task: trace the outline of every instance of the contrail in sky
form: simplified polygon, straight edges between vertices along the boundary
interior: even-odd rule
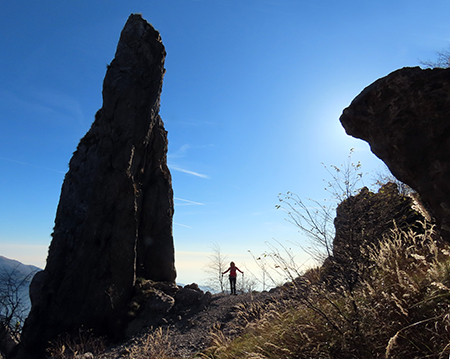
[[[176,166],[170,165],[169,164],[169,168],[172,170],[173,170],[189,174],[199,177],[207,179],[211,178],[210,177],[206,175],[191,171],[184,169],[181,168]]]
[[[184,201],[182,202],[187,202],[187,204],[202,205],[202,206],[205,204],[197,202],[196,202],[189,200],[179,198],[175,197],[174,198],[175,200]]]
[[[173,224],[176,225],[188,228],[193,228],[191,227],[190,226],[177,223],[174,222]]]

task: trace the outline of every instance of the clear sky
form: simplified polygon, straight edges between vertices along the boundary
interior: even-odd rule
[[[362,89],[377,79],[399,68],[435,58],[435,52],[448,47],[450,38],[450,1],[385,0],[373,1],[349,0],[158,0],[86,0],[62,1],[0,0],[0,255],[44,267],[62,182],[70,159],[79,141],[89,129],[97,110],[102,106],[101,91],[107,64],[113,59],[120,33],[130,13],[140,13],[160,32],[167,52],[165,77],[160,112],[170,136],[168,160],[172,175],[175,198],[174,237],[177,256],[178,282],[204,282],[203,268],[212,244],[217,243],[223,252],[240,267],[253,268],[247,250],[259,255],[267,249],[265,242],[274,240],[307,243],[295,227],[285,221],[284,212],[275,209],[278,192],[294,191],[302,197],[326,198],[323,180],[328,176],[321,163],[338,165],[345,162],[350,148],[355,148],[354,160],[360,160],[367,172],[381,170],[382,164],[371,153],[367,144],[346,136],[338,120],[342,111]],[[298,252],[299,262],[306,258]]]

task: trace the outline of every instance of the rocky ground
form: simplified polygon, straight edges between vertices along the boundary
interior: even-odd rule
[[[263,313],[263,309],[277,300],[278,294],[265,293],[232,295],[226,294],[217,294],[213,295],[209,304],[204,308],[191,312],[186,312],[183,317],[179,316],[173,323],[168,323],[156,328],[145,328],[140,334],[135,336],[127,342],[112,348],[98,358],[105,359],[134,358],[144,357],[148,353],[151,342],[160,341],[164,349],[170,348],[168,354],[177,358],[190,358],[196,353],[207,348],[211,342],[211,332],[220,332],[229,339],[241,334],[248,322],[259,318]]]

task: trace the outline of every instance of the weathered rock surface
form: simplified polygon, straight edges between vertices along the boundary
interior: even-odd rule
[[[174,282],[176,277],[172,231],[173,197],[170,172],[167,166],[167,133],[159,115],[160,97],[164,73],[165,50],[158,32],[139,15],[131,15],[122,31],[114,59],[108,67],[103,86],[103,105],[96,115],[92,127],[81,141],[70,162],[69,170],[65,177],[56,216],[54,232],[45,269],[32,284],[33,299],[32,308],[23,330],[23,345],[34,353],[32,358],[38,358],[47,342],[65,332],[71,333],[81,326],[112,338],[122,337],[127,323],[127,309],[133,293],[136,277],[159,281]]]
[[[166,282],[154,282],[150,280],[145,280],[139,279],[135,287],[135,293],[129,307],[128,316],[132,319],[126,329],[126,336],[131,337],[139,333],[145,328],[154,328],[165,325],[177,323],[186,317],[189,317],[202,310],[209,305],[212,297],[210,292],[205,293],[194,283],[186,286],[182,288],[172,283]]]
[[[361,92],[343,112],[340,120],[348,135],[367,141],[370,145],[372,152],[385,162],[395,177],[407,184],[419,193],[422,200],[430,209],[443,237],[450,241],[450,160],[450,69],[431,69],[423,70],[416,67],[400,69],[376,81]]]
[[[424,217],[413,208],[415,204],[411,197],[399,194],[396,183],[388,183],[381,187],[377,193],[369,191],[365,186],[357,195],[349,197],[338,205],[334,222],[335,228],[335,237],[333,241],[333,256],[326,259],[322,268],[322,279],[332,285],[342,285],[353,287],[358,282],[359,278],[369,267],[369,260],[367,254],[367,248],[377,247],[386,235],[390,234],[392,229],[396,227],[403,230],[410,229],[419,232],[423,229],[417,225],[417,221],[423,221]]]
[[[402,229],[412,229],[421,230],[416,226],[416,222],[425,218],[413,209],[414,203],[412,198],[408,196],[399,194],[397,185],[394,183],[387,183],[380,188],[377,193],[369,191],[366,187],[362,188],[358,194],[350,197],[339,204],[336,210],[336,216],[334,220],[335,232],[335,237],[333,241],[333,256],[340,261],[347,261],[350,263],[360,262],[363,255],[361,249],[377,245],[382,240],[384,235],[388,234],[396,227]]]

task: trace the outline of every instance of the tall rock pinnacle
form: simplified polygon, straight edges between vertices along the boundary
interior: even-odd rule
[[[164,73],[165,50],[158,32],[139,15],[131,15],[122,31],[114,59],[109,66],[103,84],[103,105],[96,115],[91,128],[81,141],[70,162],[69,170],[65,177],[56,216],[53,236],[45,270],[37,275],[31,286],[32,308],[23,330],[23,347],[41,351],[47,342],[62,333],[70,333],[82,327],[113,338],[121,337],[126,323],[127,307],[131,298],[136,277],[160,281],[174,282],[176,277],[172,231],[173,197],[170,172],[167,166],[167,133],[159,115],[160,97]]]

